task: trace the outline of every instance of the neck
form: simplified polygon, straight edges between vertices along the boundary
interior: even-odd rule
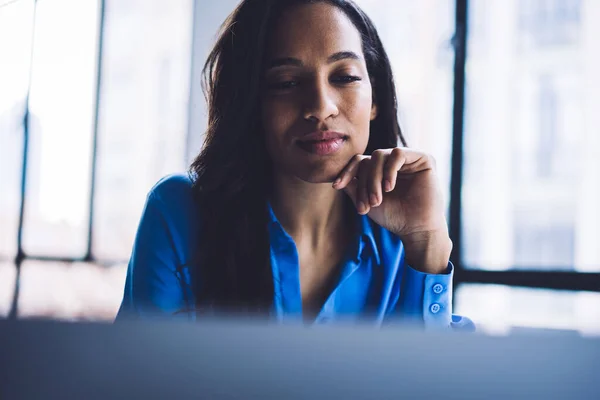
[[[348,221],[345,217],[347,200],[344,193],[333,189],[330,182],[320,184],[308,183],[297,178],[275,174],[273,189],[271,197],[271,205],[277,218],[287,233],[291,235],[297,244],[315,249],[331,241],[331,238],[339,237],[341,232],[348,228]]]

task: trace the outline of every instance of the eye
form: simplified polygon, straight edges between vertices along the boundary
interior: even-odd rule
[[[293,88],[297,86],[298,85],[298,81],[292,80],[289,80],[285,81],[275,82],[268,85],[269,89],[274,90],[284,90]]]
[[[344,75],[342,76],[338,76],[332,79],[333,82],[338,83],[346,84],[351,83],[362,80],[362,78],[357,76],[348,75]]]

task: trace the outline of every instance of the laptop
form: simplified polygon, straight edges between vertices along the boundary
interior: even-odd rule
[[[49,321],[0,321],[0,399],[43,398],[90,399],[338,399],[600,399],[600,338],[586,338],[571,334],[530,333],[503,337],[494,337],[475,334],[435,333],[391,326],[378,329],[361,326],[313,327],[281,325],[244,320],[215,320],[192,324],[159,321],[127,322],[118,324],[64,323]]]

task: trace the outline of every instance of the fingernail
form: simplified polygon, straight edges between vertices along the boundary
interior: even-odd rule
[[[357,208],[359,213],[362,214],[363,214],[366,208],[366,204],[361,201],[359,203],[358,201],[358,206]]]
[[[370,205],[373,206],[377,205],[378,203],[378,199],[376,195],[375,194],[371,194],[370,197]]]
[[[392,190],[392,185],[391,181],[387,180],[386,180],[384,184],[384,188],[386,192],[388,192]]]

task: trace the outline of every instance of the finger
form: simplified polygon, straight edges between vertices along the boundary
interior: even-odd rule
[[[371,160],[371,170],[368,177],[368,181],[367,185],[369,193],[369,203],[371,207],[376,207],[380,205],[383,199],[382,187],[384,172],[384,167],[386,163],[387,152],[383,150],[376,150],[372,153]]]
[[[404,159],[403,164],[398,168],[398,172],[403,173],[414,173],[423,171],[429,169],[434,169],[435,163],[433,157],[423,152],[407,148],[400,147],[395,149],[391,152],[399,152],[399,156]]]
[[[356,153],[340,173],[335,181],[334,180],[333,187],[339,190],[345,188],[357,174],[359,169],[359,163],[367,157]]]
[[[366,214],[370,211],[369,190],[368,185],[370,172],[371,174],[372,160],[370,159],[365,159],[360,163],[360,167],[358,172],[357,191],[357,209],[360,214]]]
[[[406,161],[404,154],[401,148],[394,148],[391,152],[387,158],[384,169],[383,176],[383,182],[384,190],[387,192],[393,191],[396,185],[398,171],[402,168]]]

